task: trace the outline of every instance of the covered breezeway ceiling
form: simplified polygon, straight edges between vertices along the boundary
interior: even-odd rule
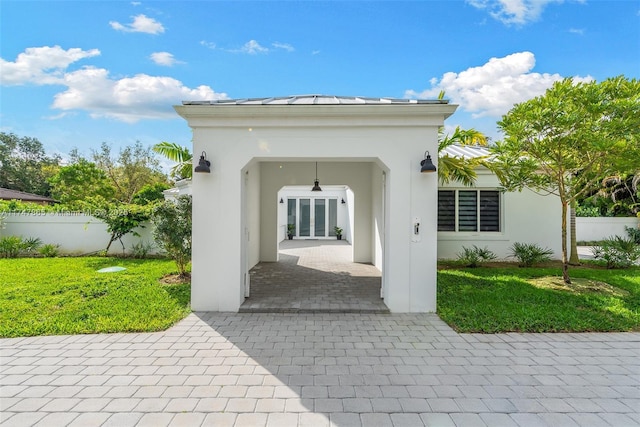
[[[211,164],[211,173],[193,174],[193,239],[192,308],[197,311],[237,311],[244,300],[248,272],[258,261],[277,261],[277,191],[285,185],[312,184],[316,170],[308,166],[318,160],[321,183],[348,185],[355,193],[357,217],[362,218],[354,231],[354,261],[375,263],[383,271],[384,301],[392,312],[430,312],[436,309],[436,279],[437,177],[433,174],[420,174],[420,164],[426,150],[437,153],[437,130],[456,107],[443,101],[417,101],[313,96],[186,104],[175,108],[193,129],[194,153],[205,153]]]

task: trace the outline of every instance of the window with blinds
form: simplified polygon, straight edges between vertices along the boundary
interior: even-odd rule
[[[438,193],[438,231],[480,232],[500,232],[500,195],[498,191],[488,190],[440,190]]]

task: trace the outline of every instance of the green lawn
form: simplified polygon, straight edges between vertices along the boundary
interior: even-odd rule
[[[19,259],[0,259],[0,337],[117,332],[156,331],[168,328],[189,313],[190,288],[188,284],[163,285],[159,278],[176,271],[171,260],[140,260],[94,257],[89,258]],[[576,285],[569,289],[561,286],[560,268],[523,268],[502,266],[458,269],[443,269],[438,272],[438,313],[443,320],[460,332],[481,332],[488,333],[512,331],[531,332],[640,331],[640,268],[621,270],[608,270],[593,267],[571,268],[571,275]],[[117,265],[128,269],[117,273],[96,273],[98,269]]]
[[[177,270],[173,261],[153,259],[139,260],[96,257],[78,258],[48,258],[0,259],[0,337],[118,332],[157,331],[167,328],[189,314],[190,288],[189,284],[162,285],[158,279]],[[97,273],[96,270],[110,266],[122,266],[128,270],[114,273]]]
[[[438,315],[457,331],[490,333],[511,331],[520,332],[640,331],[640,268],[621,270],[607,270],[595,267],[570,268],[570,275],[576,284],[570,288],[562,287],[560,268],[520,268],[515,267],[487,267],[459,269],[441,269],[438,273]]]

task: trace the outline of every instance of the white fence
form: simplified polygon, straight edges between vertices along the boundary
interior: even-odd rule
[[[615,235],[626,236],[625,226],[632,228],[638,227],[640,222],[637,218],[629,217],[624,218],[608,217],[578,217],[576,220],[576,237],[578,241],[598,241]]]
[[[100,251],[105,249],[110,237],[105,223],[89,215],[73,213],[5,213],[5,229],[0,231],[0,236],[17,235],[25,238],[32,237],[38,237],[45,243],[58,244],[62,254],[85,254]],[[615,235],[626,236],[625,227],[639,227],[640,221],[636,218],[582,217],[577,217],[576,222],[577,241],[597,241]],[[152,252],[157,252],[152,234],[152,224],[146,223],[143,228],[138,228],[134,230],[141,235],[139,237],[129,234],[122,238],[127,253],[130,253],[133,245],[140,242],[154,245]],[[122,254],[121,242],[117,241],[112,244],[110,254]]]
[[[104,222],[88,215],[73,213],[4,213],[5,219],[5,229],[0,231],[0,236],[21,236],[25,238],[40,238],[43,244],[59,244],[61,253],[78,255],[91,253],[104,250],[109,242],[110,235],[107,231],[107,226]],[[141,236],[139,237],[129,234],[122,238],[126,252],[130,253],[133,245],[142,241],[153,246],[151,253],[157,252],[152,234],[152,225],[147,223],[143,228],[139,227],[134,230]],[[119,241],[115,241],[111,246],[109,254],[122,254],[123,248]]]

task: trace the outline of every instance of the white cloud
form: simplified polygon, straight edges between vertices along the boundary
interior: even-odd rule
[[[240,48],[232,49],[217,46],[216,43],[204,40],[200,40],[200,45],[213,50],[220,50],[232,53],[241,53],[253,55],[262,54],[268,54],[274,50],[284,50],[290,52],[296,51],[292,44],[277,42],[270,43],[273,49],[262,45],[256,40],[252,39],[244,44]]]
[[[245,53],[254,55],[260,53],[268,53],[269,49],[260,45],[256,40],[251,40],[246,43],[239,49],[233,51],[236,52]]]
[[[0,58],[0,83],[3,85],[19,85],[31,83],[39,85],[62,83],[64,72],[69,65],[81,59],[100,55],[99,49],[93,49],[85,51],[79,48],[73,48],[65,50],[58,46],[44,46],[28,48],[17,56],[15,62],[10,62]]]
[[[493,18],[507,25],[515,24],[518,25],[523,25],[528,23],[537,21],[540,17],[546,6],[551,3],[562,3],[564,0],[467,0],[468,3],[479,9],[486,9]]]
[[[200,40],[200,45],[201,45],[210,49],[216,49],[216,44],[212,42],[207,42],[209,41],[202,40],[201,42]]]
[[[54,100],[53,107],[64,111],[77,110],[87,111],[94,118],[105,117],[131,123],[144,119],[176,118],[172,105],[178,104],[183,100],[216,100],[229,98],[225,93],[217,93],[208,86],[202,85],[195,88],[188,88],[181,82],[170,77],[156,76],[141,74],[116,80],[111,78],[106,69],[88,67],[65,75],[65,83],[68,87],[66,91],[57,94]]]
[[[116,21],[110,21],[109,24],[114,30],[126,32],[138,32],[150,34],[159,34],[164,32],[165,30],[164,26],[159,22],[152,18],[150,18],[143,14],[141,14],[134,17],[132,23],[124,25]]]
[[[405,91],[405,96],[412,98],[436,98],[440,91],[445,91],[446,95],[452,102],[460,105],[463,110],[471,112],[474,118],[486,116],[499,117],[506,113],[516,104],[541,95],[557,81],[564,79],[560,74],[535,73],[531,72],[535,65],[535,58],[532,52],[521,52],[512,54],[502,58],[492,58],[484,65],[477,67],[473,67],[459,73],[447,72],[439,79],[433,78],[430,82],[432,87],[421,92],[411,90]],[[575,77],[575,81],[589,81],[593,79],[589,77]]]
[[[583,29],[570,28],[569,31],[570,33],[574,34],[581,35],[581,36],[585,34],[585,30]]]
[[[289,52],[293,52],[295,49],[293,46],[287,43],[274,42],[273,44],[272,42],[272,46],[277,49],[281,49],[285,50]]]
[[[184,63],[181,61],[176,60],[172,53],[166,52],[155,52],[150,55],[151,60],[158,65],[171,67],[172,66],[179,63]]]

